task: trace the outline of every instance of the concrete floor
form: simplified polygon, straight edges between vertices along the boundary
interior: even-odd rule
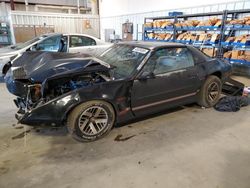
[[[7,188],[45,188],[56,187],[65,188],[76,187],[93,188],[104,187],[128,188],[137,187],[150,188],[154,187],[175,188],[250,188],[250,118],[249,113],[250,107],[246,107],[235,113],[224,113],[218,112],[213,109],[202,109],[195,105],[176,109],[148,119],[113,129],[109,135],[98,141],[90,143],[79,143],[66,134],[65,129],[33,129],[25,126],[17,129],[12,126],[16,123],[14,116],[16,109],[11,100],[12,98],[7,92],[3,84],[0,84],[0,159],[0,188]],[[135,136],[125,141],[114,141],[119,134],[123,137]],[[30,130],[24,138],[21,133],[26,130]],[[243,80],[250,85],[248,78]]]

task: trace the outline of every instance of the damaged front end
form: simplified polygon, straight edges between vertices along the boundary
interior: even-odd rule
[[[70,109],[84,100],[84,96],[80,95],[78,90],[92,88],[104,82],[112,80],[110,74],[110,69],[101,65],[97,65],[92,67],[87,67],[81,70],[75,71],[71,71],[53,76],[47,79],[41,84],[27,84],[25,85],[27,93],[25,97],[19,97],[13,101],[19,109],[16,115],[16,117],[20,123],[30,125],[41,124],[60,125],[66,116],[67,113]]]
[[[19,114],[23,114],[28,111],[34,108],[39,104],[41,97],[41,89],[42,85],[40,84],[34,84],[28,85],[30,84],[25,84],[24,87],[26,87],[26,91],[27,91],[26,97],[17,97],[17,99],[14,99],[14,102],[19,109],[18,112]]]

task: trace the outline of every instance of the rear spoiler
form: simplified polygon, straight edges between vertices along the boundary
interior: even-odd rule
[[[243,95],[243,91],[245,86],[243,83],[237,81],[230,78],[223,84],[222,89],[222,93],[226,95],[237,96],[241,96]]]

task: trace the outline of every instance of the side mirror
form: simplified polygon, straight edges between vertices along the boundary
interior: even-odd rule
[[[153,72],[142,72],[142,73],[139,77],[138,79],[140,80],[144,80],[151,79],[155,78],[155,76]]]
[[[30,49],[30,51],[36,51],[36,46],[31,46]]]

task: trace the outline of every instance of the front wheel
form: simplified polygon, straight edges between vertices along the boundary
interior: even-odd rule
[[[200,90],[198,94],[198,104],[201,106],[208,108],[213,106],[219,101],[222,89],[222,85],[221,80],[216,76],[212,75],[208,77],[203,85]]]
[[[100,101],[96,100],[97,101],[91,101],[84,103],[81,104],[74,108],[68,117],[67,126],[68,129],[70,134],[77,140],[82,142],[93,141],[94,141],[102,137],[108,133],[109,133],[114,124],[115,120],[115,113],[113,107],[108,103],[104,101]]]

